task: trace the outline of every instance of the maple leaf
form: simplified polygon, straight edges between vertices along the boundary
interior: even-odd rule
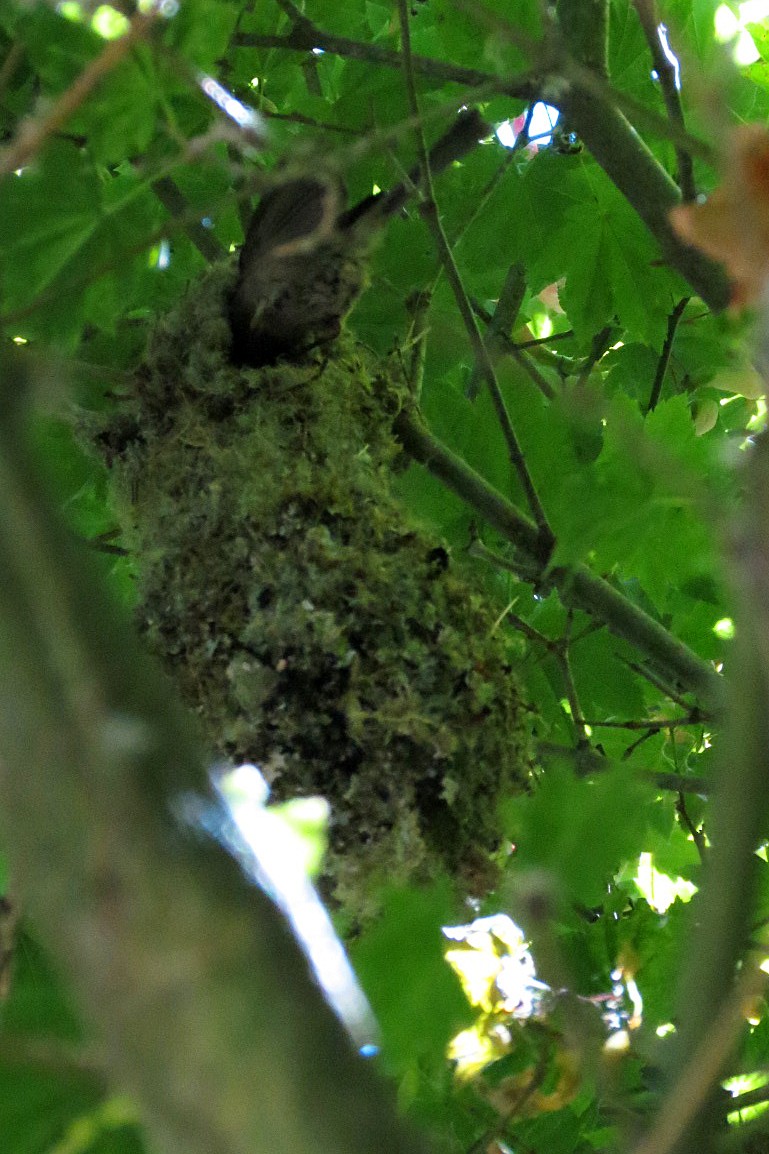
[[[677,205],[669,214],[671,223],[681,239],[723,263],[732,281],[731,307],[736,308],[757,303],[769,280],[769,131],[757,123],[737,127],[731,135],[724,156],[722,184],[703,202]]]

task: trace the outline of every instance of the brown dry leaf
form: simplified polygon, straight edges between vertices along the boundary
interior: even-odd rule
[[[731,135],[724,157],[724,182],[702,203],[678,205],[670,211],[671,223],[681,239],[723,263],[733,283],[731,305],[736,308],[756,303],[769,280],[769,131],[757,123],[737,127]]]

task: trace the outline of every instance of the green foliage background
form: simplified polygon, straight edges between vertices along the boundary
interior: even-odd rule
[[[667,1060],[656,1030],[672,1020],[691,915],[679,902],[661,915],[639,893],[632,866],[645,851],[666,874],[700,884],[718,726],[708,708],[665,662],[607,627],[605,618],[570,606],[568,572],[583,564],[714,668],[729,667],[730,643],[716,626],[735,613],[724,554],[740,503],[739,459],[762,418],[742,321],[710,310],[678,270],[662,259],[659,240],[580,139],[595,129],[587,118],[572,149],[547,141],[511,149],[493,137],[435,181],[438,210],[468,296],[481,318],[493,315],[512,265],[519,269],[520,309],[504,338],[490,341],[502,395],[556,542],[550,564],[566,576],[523,581],[520,551],[423,466],[414,464],[399,484],[408,507],[473,562],[475,579],[494,598],[536,717],[537,766],[531,794],[511,800],[504,814],[511,843],[507,888],[480,911],[513,908],[550,973],[583,998],[606,995],[620,957],[630,957],[644,1001],[644,1024],[615,1072],[589,1071],[578,1095],[555,1113],[500,1122],[480,1095],[454,1086],[444,1052],[448,1040],[471,1016],[442,958],[440,926],[457,914],[449,886],[391,894],[380,922],[355,947],[355,958],[383,1029],[383,1067],[398,1084],[400,1101],[442,1148],[470,1151],[492,1134],[517,1149],[555,1154],[608,1148],[626,1133],[617,1105],[634,1112],[631,1132],[653,1101],[647,1070]],[[263,173],[286,156],[298,165],[329,163],[345,177],[351,201],[392,184],[414,159],[414,127],[404,79],[397,7],[387,2],[307,0],[301,12],[288,3],[182,0],[0,184],[0,311],[5,342],[16,339],[44,386],[35,427],[36,457],[70,523],[88,541],[106,540],[114,527],[103,474],[72,436],[72,406],[102,410],[128,387],[151,325],[212,262],[238,245]],[[137,1115],[105,1080],[31,925],[16,946],[14,978],[0,1017],[0,1135],[7,1154],[113,1154],[143,1149]],[[471,400],[476,360],[417,198],[388,228],[372,255],[369,287],[348,321],[354,336],[382,354],[410,349],[413,293],[431,289],[420,407],[432,433],[524,513],[525,499],[486,388]],[[490,125],[523,117],[540,96],[557,101],[558,51],[545,70],[539,47],[543,7],[534,0],[491,0],[483,5],[414,0],[409,17],[424,133],[434,140],[462,104],[477,105]],[[729,126],[769,116],[769,27],[752,28],[760,59],[738,70],[714,34],[715,0],[658,4],[682,64],[681,104],[690,138],[705,142],[694,161],[697,192],[709,192],[719,180],[713,160]],[[0,135],[9,155],[28,122],[38,123],[106,47],[86,9],[0,0]],[[659,166],[676,178],[676,143],[635,4],[610,0],[607,75],[598,82],[599,97],[627,114]],[[200,91],[199,73],[209,72],[267,119],[268,141],[255,149]],[[754,1072],[768,1060],[763,1021],[744,1040],[732,1072]],[[544,929],[520,893],[532,871],[546,879],[553,904]],[[104,553],[104,580],[130,604],[131,561]],[[752,922],[762,924],[769,895],[763,860]],[[658,400],[650,407],[656,375],[664,371]]]

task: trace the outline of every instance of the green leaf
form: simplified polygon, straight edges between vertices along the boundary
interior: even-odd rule
[[[77,148],[65,141],[55,141],[45,150],[37,167],[26,169],[19,175],[7,176],[0,187],[0,245],[3,257],[3,294],[5,311],[25,306],[52,284],[58,275],[93,235],[99,223],[101,208],[101,191],[95,171],[89,162]]]
[[[63,1077],[21,1065],[15,1066],[2,1062],[0,1066],[0,1125],[3,1135],[3,1148],[10,1154],[47,1154],[56,1149],[60,1139],[70,1126],[98,1102],[98,1092],[88,1077]]]
[[[565,286],[559,292],[559,299],[578,337],[584,339],[592,335],[611,320],[613,311],[612,283],[608,273],[614,255],[605,227],[605,222],[595,215],[586,216],[583,207],[566,212],[564,220],[564,231],[569,233],[569,241],[562,235],[551,239],[551,247],[556,239],[568,261]]]
[[[455,916],[448,885],[439,883],[422,890],[403,889],[391,891],[386,897],[377,925],[367,931],[353,949],[353,961],[381,1028],[383,1057],[390,1070],[401,1072],[421,1058],[442,1056],[451,1037],[472,1020],[472,1014],[457,978],[444,959],[446,944],[440,928]]]
[[[169,39],[174,48],[200,69],[213,69],[215,63],[226,53],[238,16],[238,7],[226,0],[185,0],[184,4],[180,5],[169,25]]]
[[[0,1010],[0,1020],[3,1030],[26,1035],[42,1035],[74,1042],[82,1041],[82,1028],[71,1007],[63,986],[49,958],[29,933],[22,929],[15,946],[10,994]]]
[[[81,71],[99,52],[104,46],[104,40],[85,24],[66,18],[48,6],[38,6],[19,22],[18,33],[24,44],[41,82],[51,93],[58,94],[70,86]]]
[[[137,51],[136,58],[122,61],[97,88],[92,97],[71,121],[72,131],[81,132],[89,137],[89,150],[96,163],[109,164],[140,153],[148,148],[155,132],[159,101],[159,79],[154,70],[151,57],[146,50]]]
[[[676,901],[663,915],[659,915],[642,901],[635,908],[626,939],[631,946],[637,962],[636,980],[643,998],[645,1027],[650,1031],[670,1022],[674,1014],[677,992],[670,976],[676,972],[686,940],[691,933],[693,911],[691,905]]]
[[[515,874],[528,869],[544,869],[551,872],[563,897],[589,907],[602,905],[609,881],[625,862],[636,858],[642,850],[646,821],[645,808],[649,801],[649,791],[632,774],[619,768],[608,770],[592,779],[578,778],[568,769],[552,767],[531,796],[510,801],[505,810],[506,830],[516,847],[513,868]]]
[[[615,637],[606,629],[585,633],[569,647],[573,675],[579,688],[580,703],[585,714],[588,718],[631,719],[645,714],[642,685],[631,666],[636,653],[632,646]]]

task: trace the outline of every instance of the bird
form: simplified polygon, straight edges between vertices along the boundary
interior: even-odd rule
[[[301,360],[311,350],[336,338],[347,315],[365,285],[367,259],[373,239],[387,221],[402,210],[421,179],[421,169],[417,165],[404,181],[388,191],[372,193],[350,208],[345,208],[345,189],[340,179],[330,172],[300,173],[277,182],[261,198],[251,218],[239,256],[236,281],[229,299],[228,313],[232,335],[231,358],[235,363],[258,367],[284,360]],[[429,152],[430,170],[437,174],[474,147],[492,131],[476,110],[462,110]]]

